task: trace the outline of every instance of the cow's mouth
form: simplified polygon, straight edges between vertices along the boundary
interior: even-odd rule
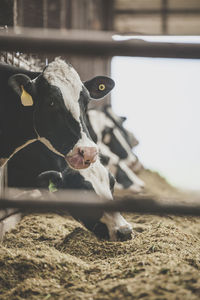
[[[93,163],[97,160],[97,149],[94,147],[79,147],[75,149],[72,152],[65,156],[65,158],[70,167],[71,167],[74,169],[80,170],[81,169],[85,169],[87,168]]]
[[[66,160],[69,165],[70,166],[74,169],[84,169],[89,167],[91,163],[89,162],[85,162],[83,157],[79,154],[76,154],[72,156],[66,156]]]

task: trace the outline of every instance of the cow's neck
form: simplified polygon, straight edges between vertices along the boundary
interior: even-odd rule
[[[23,148],[32,143],[36,141],[38,139],[34,138],[30,138],[28,139],[22,139],[21,142],[19,141],[16,143],[9,143],[8,141],[0,140],[0,167],[5,165],[7,162],[12,156]]]
[[[7,161],[9,159],[17,152],[29,144],[37,140],[37,136],[33,127],[33,121],[32,114],[31,114],[26,117],[24,115],[23,120],[21,115],[17,116],[17,115],[12,117],[14,118],[9,118],[9,120],[4,120],[1,125],[0,132],[0,166],[4,165]]]

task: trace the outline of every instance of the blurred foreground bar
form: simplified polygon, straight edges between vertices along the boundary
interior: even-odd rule
[[[30,53],[37,53],[61,55],[63,54],[84,55],[93,56],[91,55],[108,56],[129,56],[170,58],[184,58],[195,59],[200,58],[200,44],[182,43],[150,42],[145,41],[141,38],[122,41],[118,41],[113,39],[114,32],[85,31],[69,30],[59,30],[37,29],[20,29],[17,34],[12,29],[7,32],[0,32],[0,51],[10,51]]]
[[[3,198],[0,199],[0,209],[13,208],[23,211],[42,213],[49,212],[55,212],[59,210],[60,212],[67,213],[67,211],[72,211],[76,212],[80,215],[88,216],[92,216],[96,213],[106,211],[111,212],[115,211],[139,213],[144,214],[157,214],[161,215],[165,214],[182,215],[200,216],[200,201],[182,203],[178,203],[177,198],[174,202],[172,198],[160,201],[147,197],[127,197],[122,200],[114,200],[114,201],[103,199],[105,200],[100,199],[95,193],[89,192],[70,190],[57,192],[53,194],[45,191],[41,194],[39,190],[22,191],[9,189]]]

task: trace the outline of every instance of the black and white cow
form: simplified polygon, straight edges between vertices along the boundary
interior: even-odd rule
[[[113,121],[114,117],[117,119],[117,116],[113,113],[111,108],[109,106],[110,113],[112,112],[113,117],[108,116],[105,112],[96,110],[89,110],[88,113],[89,132],[98,145],[101,153],[104,158],[102,161],[104,165],[108,167],[114,175],[118,183],[115,187],[129,189],[135,192],[140,192],[143,188],[145,184],[144,183],[134,172],[135,168],[137,171],[142,167],[138,159],[133,152],[123,133],[129,134],[129,141],[134,140],[134,136],[131,135],[124,127],[123,131],[120,129],[121,125]],[[107,160],[104,159],[107,157]]]
[[[123,126],[123,125],[127,118],[123,116],[124,117],[119,116],[116,114],[114,112],[111,106],[110,105],[106,105],[103,110],[107,117],[112,120],[116,127],[117,128],[120,130],[121,134],[122,134],[129,145],[131,149],[139,144],[139,142],[133,133]]]
[[[144,182],[126,165],[118,156],[111,152],[109,148],[105,144],[101,143],[98,143],[101,155],[101,160],[104,165],[108,168],[115,177],[116,181],[115,188],[118,189],[127,189],[132,192],[137,193],[142,192],[142,191],[144,187]]]
[[[109,114],[102,111],[94,110],[88,110],[88,116],[90,124],[91,124],[92,130],[95,136],[93,137],[98,143],[100,142],[108,146],[111,152],[118,156],[123,162],[135,172],[139,171],[141,168],[141,164],[138,159],[136,155],[133,153],[129,143],[136,143],[136,141],[132,135],[131,137],[131,133],[126,130],[123,126],[117,126],[113,119],[109,115],[115,115],[111,108],[109,108]],[[129,138],[124,135],[125,131]],[[108,112],[108,107],[107,110]]]
[[[71,169],[63,158],[52,152],[40,142],[38,141],[29,145],[25,148],[21,150],[13,157],[9,161],[7,165],[8,167],[8,187],[39,188],[52,190],[52,186],[56,191],[62,189],[72,189],[88,191],[95,191],[93,184],[95,184],[95,179],[97,184],[101,184],[98,177],[88,181],[81,175],[79,170]],[[97,215],[88,217],[80,216],[74,211],[69,211],[74,218],[80,221],[90,230],[100,237],[105,237],[109,238],[108,228],[99,221],[102,216],[98,214]],[[108,172],[110,189],[112,192],[115,182],[114,177]],[[124,239],[130,237],[130,231],[127,236],[122,234],[120,236],[120,231],[116,234]],[[105,194],[107,187],[107,183],[104,182]]]
[[[72,67],[59,59],[49,64],[42,74],[31,83],[31,88],[34,84],[35,91],[40,97],[32,113],[33,121],[33,130],[36,136],[34,140],[38,140],[44,144],[53,152],[59,156],[66,165],[66,167],[75,179],[83,182],[81,184],[89,186],[101,197],[113,200],[111,189],[113,183],[113,179],[109,172],[101,163],[98,154],[98,147],[92,140],[88,132],[86,124],[86,116],[87,106],[91,98],[98,99],[106,95],[114,86],[114,82],[110,78],[102,76],[98,76],[83,84],[80,79],[77,73]],[[110,240],[116,240],[118,235],[129,238],[132,231],[131,225],[117,212],[115,213],[105,213],[97,219],[91,218],[82,221],[88,224],[91,220],[93,230],[97,224],[107,228]],[[41,152],[33,153],[40,162],[39,169],[42,162]],[[24,166],[33,161],[30,155],[27,160],[24,160]],[[48,92],[48,99],[44,86],[51,90],[52,94]],[[23,176],[28,177],[31,171],[30,169]],[[56,165],[54,171],[62,171]],[[32,90],[25,86],[30,94]],[[35,163],[30,168],[37,168]],[[49,172],[51,168],[49,164]]]
[[[87,130],[84,126],[84,115],[82,114],[89,101],[89,97],[101,98],[111,90],[114,84],[111,79],[103,77],[97,77],[83,84],[80,79],[77,73],[72,66],[57,58],[56,60],[47,66],[41,74],[31,72],[4,64],[0,64],[0,159],[0,166],[4,165],[17,151],[31,143],[38,140],[45,144],[50,150],[65,158],[66,161],[73,167],[82,169],[87,167],[96,160],[98,149],[88,136]],[[99,83],[106,81],[106,89],[102,91],[98,89]]]

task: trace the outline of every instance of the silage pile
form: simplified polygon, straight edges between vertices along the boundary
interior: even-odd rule
[[[0,299],[88,299],[97,299],[101,300],[116,299],[200,299],[200,219],[189,217],[185,218],[169,216],[165,217],[155,216],[126,215],[127,220],[132,223],[135,233],[135,238],[125,242],[116,242],[100,241],[77,222],[70,218],[52,214],[39,216],[34,214],[25,217],[16,228],[6,235],[4,241],[0,246]],[[178,194],[158,175],[144,170],[141,177],[146,179],[148,189],[154,183],[154,193],[168,195]]]

